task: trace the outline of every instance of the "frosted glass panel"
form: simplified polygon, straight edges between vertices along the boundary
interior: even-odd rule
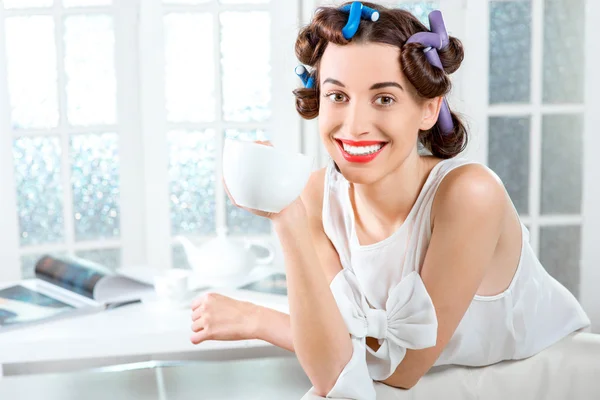
[[[222,54],[223,110],[224,118],[229,121],[264,121],[270,117],[271,86],[270,43],[270,15],[266,12],[223,12],[220,17],[222,28],[221,50]]]
[[[524,215],[528,214],[529,184],[530,117],[517,118],[501,117],[493,117],[489,119],[488,152],[488,163],[490,168],[497,173],[502,180],[519,214]]]
[[[579,296],[580,280],[580,251],[581,233],[580,226],[543,226],[540,232],[540,260],[547,271],[577,297]]]
[[[213,18],[211,14],[186,14],[172,13],[164,17],[166,51],[165,55],[166,61],[165,81],[166,85],[166,104],[168,120],[176,122],[195,122],[212,121],[215,117],[215,88],[213,46]]]
[[[57,78],[56,53],[53,16],[33,16],[29,17],[8,17],[5,22],[6,26],[7,77],[11,111],[11,121],[14,129],[42,128],[49,128],[57,126],[59,118],[57,94]]]
[[[61,151],[59,139],[54,137],[23,137],[15,140],[13,151],[14,156],[18,214],[21,245],[29,245],[60,242],[64,240],[63,193],[61,178]]]
[[[103,15],[82,15],[65,18],[65,68],[67,80],[66,86],[67,98],[67,112],[69,124],[76,125],[113,124],[116,120],[116,90],[113,19],[109,16]]]
[[[77,257],[80,257],[91,261],[106,267],[112,270],[118,269],[121,265],[121,249],[94,249],[92,250],[86,250],[78,251],[75,253]]]
[[[584,57],[585,29],[585,0],[546,0],[544,7],[544,37],[543,80],[543,102],[548,103],[582,103],[584,99],[584,73],[585,61]]]
[[[120,232],[119,180],[118,136],[112,133],[99,134],[75,135],[71,140],[71,149],[73,204],[76,240],[94,240],[104,238],[118,237]]]
[[[489,103],[529,103],[530,99],[531,27],[531,5],[529,1],[491,1],[490,6],[490,43],[489,66],[490,70],[489,83]]]
[[[272,228],[269,220],[255,215],[233,205],[226,195],[227,221],[228,230],[230,234],[268,234]],[[268,139],[264,131],[261,130],[251,131],[226,130],[226,138],[248,141],[253,141],[257,140],[266,141]]]
[[[541,188],[541,214],[577,214],[581,213],[582,187],[582,147],[583,121],[581,115],[545,115],[542,121],[542,165]]]
[[[3,5],[5,9],[27,8],[32,7],[45,7],[53,5],[53,0],[3,0]]]
[[[209,129],[204,131],[171,131],[168,135],[170,163],[169,167],[172,234],[209,234],[215,232],[215,175],[216,139],[214,130]]]
[[[398,5],[398,9],[399,8],[405,9],[409,11],[422,22],[425,26],[429,28],[429,23],[428,16],[431,11],[439,9],[439,5],[437,1],[435,2],[420,1],[420,2],[409,2],[403,2]]]
[[[62,0],[63,6],[66,7],[76,7],[95,6],[110,5],[112,2],[112,0]]]

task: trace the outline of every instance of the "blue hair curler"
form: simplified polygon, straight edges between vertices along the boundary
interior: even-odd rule
[[[342,30],[342,34],[346,40],[350,40],[356,33],[358,29],[361,18],[366,20],[370,20],[374,22],[379,19],[379,13],[378,11],[363,5],[361,2],[356,1],[350,4],[345,5],[340,8],[340,10],[349,14],[348,22],[347,23]]]
[[[298,65],[295,69],[295,73],[299,76],[303,83],[305,87],[305,88],[310,89],[314,87],[314,79],[303,65]]]

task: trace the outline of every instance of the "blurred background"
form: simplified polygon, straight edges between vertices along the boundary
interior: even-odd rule
[[[298,26],[309,21],[317,5],[342,3],[302,0],[2,0],[0,10],[0,191],[0,282],[31,277],[35,261],[46,252],[77,254],[109,266],[147,265],[161,268],[188,267],[183,251],[172,239],[180,234],[200,243],[214,236],[218,227],[227,227],[230,236],[275,241],[269,222],[233,207],[225,196],[220,177],[220,155],[224,138],[270,139],[279,147],[311,154],[322,167],[328,158],[320,144],[315,121],[303,122],[296,114],[291,91],[301,83],[292,70],[297,64],[293,49]],[[600,8],[594,0],[442,0],[380,2],[411,10],[428,26],[427,15],[433,9],[442,9],[449,32],[463,41],[466,57],[461,69],[454,75],[450,106],[464,114],[473,137],[465,155],[489,165],[502,179],[531,235],[532,243],[546,269],[580,299],[598,329],[600,321],[600,248],[593,239],[600,236],[600,161],[596,155],[600,142],[597,134],[600,82],[597,74],[598,47]]]

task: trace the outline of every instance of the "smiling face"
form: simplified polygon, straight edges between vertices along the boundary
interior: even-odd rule
[[[418,131],[430,129],[436,121],[440,98],[429,100],[418,99],[412,86],[402,73],[399,59],[400,51],[398,47],[376,43],[354,43],[342,46],[329,43],[319,65],[320,87],[319,128],[322,140],[329,154],[349,181],[360,184],[374,183],[397,169],[409,156],[417,154]]]

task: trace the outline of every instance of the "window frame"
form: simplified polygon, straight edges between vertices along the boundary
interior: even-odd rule
[[[264,123],[226,123],[218,120],[214,123],[176,125],[197,129],[200,125],[216,128],[218,134],[217,175],[217,219],[220,224],[226,224],[225,198],[220,177],[220,154],[224,129],[265,127],[275,146],[290,151],[301,152],[300,119],[295,111],[292,91],[298,84],[294,71],[296,64],[293,46],[298,27],[299,2],[272,1],[267,4],[223,5],[214,0],[207,4],[191,5],[163,4],[161,0],[118,0],[107,6],[62,8],[57,0],[53,7],[0,10],[0,32],[4,32],[5,18],[14,15],[50,15],[54,17],[56,36],[60,125],[54,129],[33,131],[26,134],[61,134],[62,156],[62,179],[64,200],[65,242],[36,246],[20,246],[19,227],[13,154],[13,140],[23,132],[12,131],[6,69],[6,44],[4,39],[0,40],[0,130],[9,134],[0,135],[0,187],[5,189],[0,198],[0,241],[0,254],[6,265],[0,269],[0,282],[21,279],[21,256],[50,251],[63,251],[92,250],[117,247],[121,250],[121,266],[145,265],[159,269],[173,267],[170,201],[168,167],[167,130],[174,125],[166,122],[164,65],[165,65],[163,19],[165,10],[186,12],[208,11],[213,13],[215,21],[215,72],[217,104],[221,101],[218,11],[242,11],[261,10],[268,11],[271,16],[272,117]],[[58,24],[66,15],[108,13],[113,17],[115,41],[115,72],[117,84],[117,123],[110,126],[69,128],[66,124],[64,61],[63,23]],[[120,215],[120,238],[78,242],[74,238],[70,173],[65,173],[65,167],[70,170],[68,148],[70,133],[91,133],[99,131],[117,132],[119,137]],[[273,233],[259,237],[277,244]],[[208,240],[209,236],[194,238],[200,241]]]

